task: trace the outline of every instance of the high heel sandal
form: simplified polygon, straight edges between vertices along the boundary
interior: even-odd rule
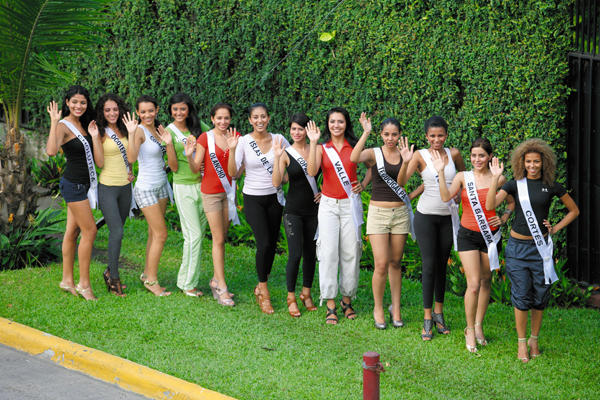
[[[59,288],[63,291],[67,292],[75,296],[76,297],[78,297],[78,293],[75,287],[62,282],[62,280],[59,284]]]
[[[344,314],[347,319],[353,320],[357,318],[357,315],[355,311],[352,307],[352,303],[345,303],[342,298],[340,302],[341,307]]]
[[[528,345],[531,349],[531,342],[532,340],[538,342],[538,340],[539,336],[531,335],[527,342]],[[538,351],[539,352],[535,353],[530,352],[530,357],[532,358],[536,358],[540,356],[541,354],[538,347]],[[538,346],[539,348],[539,345]]]
[[[310,294],[308,295],[303,294],[305,293],[301,293],[299,297],[302,302],[307,310],[310,311],[315,311],[318,309],[317,308],[314,304],[313,300]],[[311,306],[310,306],[306,304],[310,301]]]
[[[518,355],[518,359],[523,363],[527,363],[529,360],[528,354],[527,356],[523,357],[519,357]],[[525,338],[518,338],[518,343],[527,343],[527,339]]]
[[[169,292],[165,289],[160,287],[157,280],[153,281],[149,281],[144,273],[143,272],[140,276],[140,281],[141,279],[143,283],[145,288],[156,296],[159,297],[163,297],[171,295],[171,292]],[[151,289],[151,287],[156,286],[157,286],[161,289],[163,290],[158,293],[157,293]]]
[[[82,288],[78,283],[75,288],[76,292],[80,294],[86,301],[90,301],[97,300],[92,291],[91,286],[87,288]]]
[[[122,292],[124,288],[120,281],[120,279],[112,279],[110,276],[109,271],[108,269],[104,271],[103,276],[107,289],[108,292],[120,297],[124,297],[127,295]]]
[[[210,288],[214,299],[216,299],[220,305],[227,306],[234,306],[235,302],[229,297],[226,297],[231,294],[228,292],[227,288],[220,288],[218,285],[218,281],[214,278],[212,278],[209,283]]]
[[[271,304],[270,297],[271,296],[265,296],[260,290],[258,285],[254,288],[254,293],[257,301],[262,312],[266,314],[273,314],[274,310]]]
[[[298,308],[298,305],[295,298],[289,298],[288,296],[287,301],[289,315],[295,318],[297,318],[301,316],[301,314]],[[296,310],[294,311],[292,311],[291,306],[294,305],[296,306]]]
[[[477,334],[476,336],[476,340],[479,345],[483,346],[487,346],[488,343],[485,337],[477,337]],[[483,326],[481,324],[481,323],[475,323],[475,328]]]
[[[471,353],[477,353],[478,351],[477,347],[474,345],[469,345],[467,342],[467,331],[472,331],[474,336],[475,327],[468,328],[470,327],[465,327],[464,332],[465,339],[465,343],[467,350]]]
[[[431,341],[433,336],[432,330],[433,326],[433,320],[431,319],[424,319],[424,322],[423,327],[424,333],[420,334],[423,341]]]
[[[393,327],[395,328],[399,328],[404,327],[404,323],[402,319],[396,320],[394,320],[393,315],[393,307],[391,304],[388,309],[390,318],[390,322],[391,322]]]
[[[445,322],[443,313],[439,313],[432,312],[432,319],[434,323],[435,321],[437,331],[439,334],[443,334],[446,335],[450,333],[450,331]]]
[[[103,272],[103,278],[107,287],[107,289],[110,293],[110,272],[108,268]],[[127,287],[127,285],[122,283],[121,282],[121,286],[122,290],[125,290]]]

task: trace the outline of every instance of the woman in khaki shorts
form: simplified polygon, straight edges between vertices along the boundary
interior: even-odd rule
[[[404,248],[410,228],[409,210],[405,203],[380,175],[377,164],[377,153],[381,151],[387,179],[391,178],[396,184],[398,174],[404,174],[408,163],[403,158],[410,156],[410,151],[405,145],[402,151],[398,148],[400,137],[400,124],[395,118],[389,118],[383,121],[380,127],[383,147],[363,150],[368,137],[371,131],[371,122],[363,112],[360,119],[364,132],[352,152],[351,161],[356,163],[363,162],[371,171],[373,189],[368,211],[367,226],[367,234],[372,247],[374,259],[374,270],[372,282],[374,301],[374,309],[373,313],[376,329],[383,329],[387,327],[383,305],[383,300],[386,283],[386,274],[389,279],[392,301],[388,309],[392,325],[396,328],[404,326],[401,316],[400,304],[402,279],[401,270],[401,262]]]

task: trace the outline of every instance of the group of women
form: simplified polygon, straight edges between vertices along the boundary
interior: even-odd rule
[[[59,187],[67,205],[67,224],[63,244],[63,277],[59,288],[89,300],[96,299],[90,286],[89,265],[96,228],[91,210],[98,201],[109,229],[108,269],[103,273],[108,291],[118,296],[126,296],[117,271],[124,223],[135,203],[149,224],[144,273],[139,277],[148,291],[159,297],[172,294],[158,283],[157,270],[167,234],[164,216],[168,200],[175,201],[181,220],[184,247],[177,285],[186,296],[201,297],[199,287],[201,237],[207,221],[212,235],[213,278],[208,283],[214,298],[223,306],[235,305],[225,279],[225,239],[231,221],[238,222],[234,182],[244,173],[243,210],[255,236],[257,285],[253,291],[262,313],[273,314],[268,285],[282,217],[288,242],[289,255],[286,267],[288,312],[293,317],[301,316],[296,297],[296,284],[302,260],[302,289],[299,297],[307,311],[317,310],[311,294],[317,258],[319,262],[320,301],[326,303],[326,324],[338,324],[338,303],[343,317],[352,320],[358,316],[351,303],[357,293],[362,241],[363,214],[360,193],[369,180],[373,183],[366,230],[373,250],[374,268],[372,280],[374,326],[379,329],[387,328],[384,304],[386,281],[390,283],[391,303],[387,309],[392,327],[403,327],[400,304],[402,280],[401,261],[408,234],[415,236],[421,252],[424,319],[421,339],[432,340],[434,327],[440,335],[451,333],[443,315],[447,261],[453,244],[459,254],[467,279],[465,345],[470,353],[487,344],[482,327],[490,295],[491,270],[499,268],[500,226],[506,223],[512,212],[516,213],[505,254],[518,335],[518,358],[524,362],[540,354],[537,341],[551,283],[557,278],[552,265],[552,235],[577,217],[578,208],[562,186],[555,181],[556,158],[551,148],[540,139],[529,139],[516,148],[512,156],[513,180],[507,181],[487,139],[477,138],[470,148],[471,171],[467,171],[459,149],[445,147],[449,125],[438,115],[425,120],[424,131],[429,147],[416,151],[402,135],[400,123],[394,118],[384,119],[379,128],[382,146],[364,149],[373,125],[364,112],[359,118],[363,134],[357,139],[349,113],[340,106],[328,111],[323,131],[303,113],[293,114],[288,128],[292,144],[282,135],[268,132],[269,110],[263,102],[251,105],[247,112],[252,131],[242,136],[231,127],[232,107],[220,102],[211,109],[212,130],[202,132],[191,97],[179,92],[168,101],[173,122],[165,128],[157,121],[158,102],[146,94],[137,100],[135,114],[131,114],[120,97],[110,93],[101,97],[94,112],[87,89],[75,85],[67,92],[60,111],[54,101],[47,107],[52,121],[46,152],[52,156],[62,147],[68,161]],[[558,196],[569,212],[554,226],[548,218],[552,197]],[[408,195],[403,187],[417,170],[424,184]],[[73,270],[76,247],[80,271],[78,285],[74,284]],[[364,181],[358,181],[357,163],[364,163],[368,170]],[[131,164],[137,161],[140,168],[134,188]],[[506,199],[506,210],[499,218],[494,210]],[[531,309],[531,336],[526,338],[527,318]],[[173,170],[173,190],[167,180],[167,169]],[[410,200],[420,195],[414,215]],[[289,183],[287,198],[283,191],[282,184]],[[95,165],[103,170],[96,178]],[[463,210],[461,219],[458,214],[460,201]]]

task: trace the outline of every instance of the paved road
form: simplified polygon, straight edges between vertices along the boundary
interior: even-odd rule
[[[44,356],[32,356],[28,354],[0,344],[0,400],[45,400],[66,399],[89,400],[111,399],[120,400],[139,400],[147,398],[138,394],[126,391],[113,384],[106,383],[77,371],[73,371],[56,364]]]

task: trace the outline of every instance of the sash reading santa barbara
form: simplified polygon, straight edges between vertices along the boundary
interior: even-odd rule
[[[355,227],[357,241],[361,243],[361,226],[363,223],[363,217],[362,202],[359,195],[352,192],[352,188],[350,180],[342,162],[337,152],[333,147],[333,145],[329,146],[324,145],[323,148],[334,167],[337,176],[343,188],[351,202],[352,216]]]
[[[495,234],[492,234],[491,229],[487,220],[485,214],[478,197],[473,171],[465,171],[463,174],[468,198],[480,231],[487,246],[488,252],[487,252],[490,265],[490,270],[500,269],[497,248],[497,244],[501,238],[501,232],[499,228]]]
[[[235,180],[232,180],[232,184],[229,183],[227,176],[221,164],[220,163],[216,154],[214,132],[211,130],[207,132],[207,140],[209,155],[209,157],[219,179],[227,195],[229,220],[233,222],[234,225],[239,225],[240,223],[235,202]]]
[[[547,242],[546,242],[538,224],[537,219],[532,209],[529,197],[527,183],[527,179],[525,178],[516,181],[520,206],[521,206],[524,216],[539,253],[543,261],[544,276],[546,284],[550,284],[559,279],[554,269],[553,254],[553,243],[549,232]]]
[[[454,248],[457,252],[457,236],[460,225],[460,219],[458,211],[460,206],[452,199],[444,204],[446,204],[450,212],[452,223]],[[435,177],[436,180],[439,184],[439,176],[436,170],[433,165],[431,154],[427,149],[418,150],[425,161],[427,166]],[[450,149],[444,148],[445,151],[448,157],[449,163],[453,162],[452,159]]]
[[[94,210],[97,206],[98,202],[98,185],[97,176],[94,163],[93,155],[91,147],[89,143],[84,137],[78,129],[70,122],[63,118],[60,122],[67,126],[75,136],[82,144],[84,148],[88,171],[90,183],[90,187],[87,193],[87,196],[90,203],[90,207]]]
[[[395,180],[386,173],[383,154],[381,148],[373,148],[376,160],[377,170],[381,178],[390,188],[405,204],[409,213],[410,229],[411,236],[415,241],[414,224],[414,215],[411,204],[410,199],[403,187],[398,184],[396,180]]]
[[[117,135],[110,127],[105,127],[105,131],[114,142],[119,150],[122,156],[125,165],[128,172],[132,174],[131,166],[128,160],[125,146],[123,144]],[[131,200],[129,216],[132,217],[134,216],[132,209],[137,208],[137,206],[134,196],[132,194]],[[131,183],[132,189],[133,193],[133,183]]]
[[[262,153],[258,145],[252,137],[248,135],[249,139],[249,145],[254,152],[259,161],[267,171],[271,176],[273,172],[273,165],[269,161],[266,156]],[[276,188],[277,192],[277,199],[280,205],[285,206],[285,196],[281,185]],[[268,133],[272,136],[272,143],[274,136],[272,133]]]

